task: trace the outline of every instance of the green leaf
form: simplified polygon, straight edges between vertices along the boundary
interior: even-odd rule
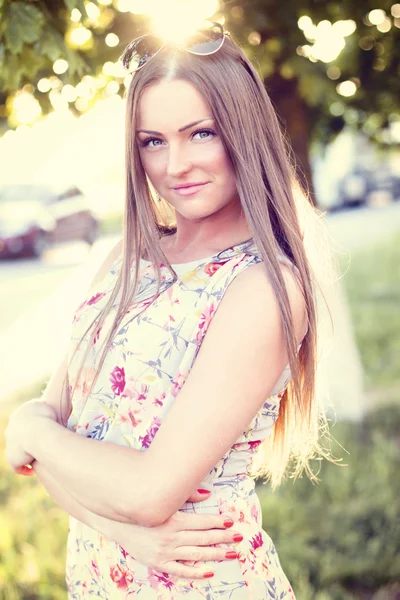
[[[0,72],[0,77],[1,87],[6,91],[14,91],[18,89],[21,80],[23,75],[22,70],[22,66],[18,56],[14,54],[11,54],[8,52],[2,68]]]
[[[82,57],[75,51],[70,48],[66,47],[65,50],[65,60],[67,60],[69,66],[68,71],[69,75],[73,76],[73,75],[77,74],[78,76],[82,76],[90,71],[89,67]]]
[[[32,43],[39,39],[41,34],[44,21],[44,15],[40,10],[33,6],[23,2],[14,2],[9,8],[5,21],[7,25],[4,32],[4,36],[6,44],[6,48],[14,54],[18,54],[22,52],[24,43]]]
[[[37,55],[32,48],[26,46],[23,51],[20,58],[20,62],[22,63],[22,71],[24,76],[29,80],[33,80],[38,72],[47,62],[45,57]]]
[[[3,64],[0,70],[0,88],[8,92],[13,92],[19,89],[24,82],[24,79],[31,82],[35,77],[38,71],[46,65],[46,58],[43,56],[38,56],[32,48],[26,46],[20,55],[13,54],[8,51],[5,54]]]
[[[65,51],[65,44],[63,39],[61,35],[57,32],[49,28],[46,28],[37,44],[35,48],[38,54],[45,56],[52,62],[63,56]]]
[[[0,67],[2,67],[4,61],[5,53],[5,49],[4,44],[0,43]]]

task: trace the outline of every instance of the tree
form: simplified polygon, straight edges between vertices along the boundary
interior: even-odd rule
[[[274,0],[238,0],[233,4],[226,2],[227,15],[226,26],[242,43],[247,53],[258,65],[271,98],[286,127],[299,167],[305,174],[306,180],[311,181],[309,162],[310,141],[318,138],[326,142],[339,132],[347,122],[361,128],[375,141],[382,142],[386,139],[381,133],[398,114],[400,103],[400,81],[398,68],[400,56],[399,32],[400,22],[400,5],[386,0],[375,1],[369,0],[343,0],[339,2],[329,2],[318,0],[286,0],[282,2]],[[354,21],[355,31],[346,38],[345,46],[336,59],[327,63],[306,54],[313,50],[310,46],[313,30],[310,19],[314,25],[325,21],[325,35],[332,36],[332,30],[328,22],[348,21],[347,26],[342,24],[342,31],[351,26],[350,21]],[[358,91],[347,98],[337,92],[338,83],[350,81]],[[380,8],[370,17],[381,24],[380,30],[372,24],[367,15],[376,8],[378,3]],[[304,31],[298,27],[300,17],[307,25]],[[329,39],[326,50],[332,50],[333,39]]]
[[[224,0],[216,17],[225,16],[225,26],[258,66],[272,100],[282,120],[294,151],[300,172],[304,173],[305,181],[311,182],[309,160],[310,142],[317,138],[327,141],[348,123],[361,128],[372,138],[381,143],[389,140],[386,129],[391,121],[398,118],[400,87],[398,68],[400,51],[399,37],[400,5],[387,0],[380,0],[378,9],[372,0],[284,0]],[[68,71],[57,76],[63,84],[77,85],[85,75],[98,75],[106,61],[116,61],[127,43],[135,36],[145,31],[148,24],[146,15],[123,12],[111,4],[111,0],[101,0],[101,4],[79,0],[0,0],[0,90],[0,118],[10,114],[10,97],[25,84],[38,100],[45,114],[53,109],[48,94],[38,91],[36,85],[40,78],[54,76],[53,64],[58,58],[68,61]],[[113,76],[108,74],[85,107],[90,108]],[[326,55],[341,38],[343,47],[335,59]],[[108,47],[105,40],[110,31],[118,36],[117,46]],[[71,110],[85,110],[70,102]],[[80,30],[80,41],[76,41],[76,29]],[[333,37],[335,31],[344,34]]]

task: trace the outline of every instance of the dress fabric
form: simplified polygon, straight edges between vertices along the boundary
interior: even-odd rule
[[[99,349],[114,318],[118,297],[101,330],[97,332],[72,399],[72,410],[67,427],[79,435],[123,445],[144,451],[148,448],[188,376],[212,318],[230,283],[244,270],[261,261],[253,241],[248,240],[209,258],[173,266],[178,278],[173,277],[167,266],[161,265],[162,283],[158,297],[151,303],[156,287],[156,275],[152,264],[141,260],[139,272],[139,287],[134,302],[118,328],[92,393],[85,397],[99,359]],[[119,545],[77,520],[71,517],[68,537],[66,578],[69,599],[98,598],[104,600],[137,598],[143,600],[293,600],[295,596],[281,566],[273,542],[263,529],[260,504],[255,491],[255,482],[248,474],[253,456],[259,445],[271,432],[278,415],[280,399],[290,379],[290,372],[287,366],[273,391],[237,441],[201,483],[212,492],[208,499],[199,503],[186,503],[180,510],[198,513],[231,514],[235,522],[234,529],[243,534],[243,542],[228,545],[240,554],[236,560],[204,563],[215,573],[212,579],[192,580],[170,576],[139,563]],[[105,278],[75,312],[71,333],[69,377],[71,388],[75,385],[79,366],[88,343],[85,331],[107,301],[113,289],[121,261],[117,261]],[[74,356],[73,352],[83,335],[83,340]],[[279,259],[291,265],[290,261],[281,255]]]

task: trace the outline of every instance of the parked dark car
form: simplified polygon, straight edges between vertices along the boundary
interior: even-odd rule
[[[338,184],[338,195],[341,200],[341,207],[361,206],[373,202],[373,197],[379,195],[386,198],[387,203],[400,198],[400,178],[394,174],[387,168],[381,166],[371,171],[363,170],[356,170],[346,175]]]
[[[28,255],[40,256],[51,245],[74,240],[83,240],[90,244],[94,244],[98,231],[98,223],[88,204],[86,197],[76,186],[66,186],[57,189],[49,185],[29,184],[12,184],[0,186],[0,256],[4,257]]]

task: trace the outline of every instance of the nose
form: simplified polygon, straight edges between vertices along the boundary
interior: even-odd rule
[[[189,160],[188,153],[183,148],[175,147],[170,146],[168,157],[167,170],[167,175],[171,177],[178,177],[187,172],[191,170],[191,164]]]

